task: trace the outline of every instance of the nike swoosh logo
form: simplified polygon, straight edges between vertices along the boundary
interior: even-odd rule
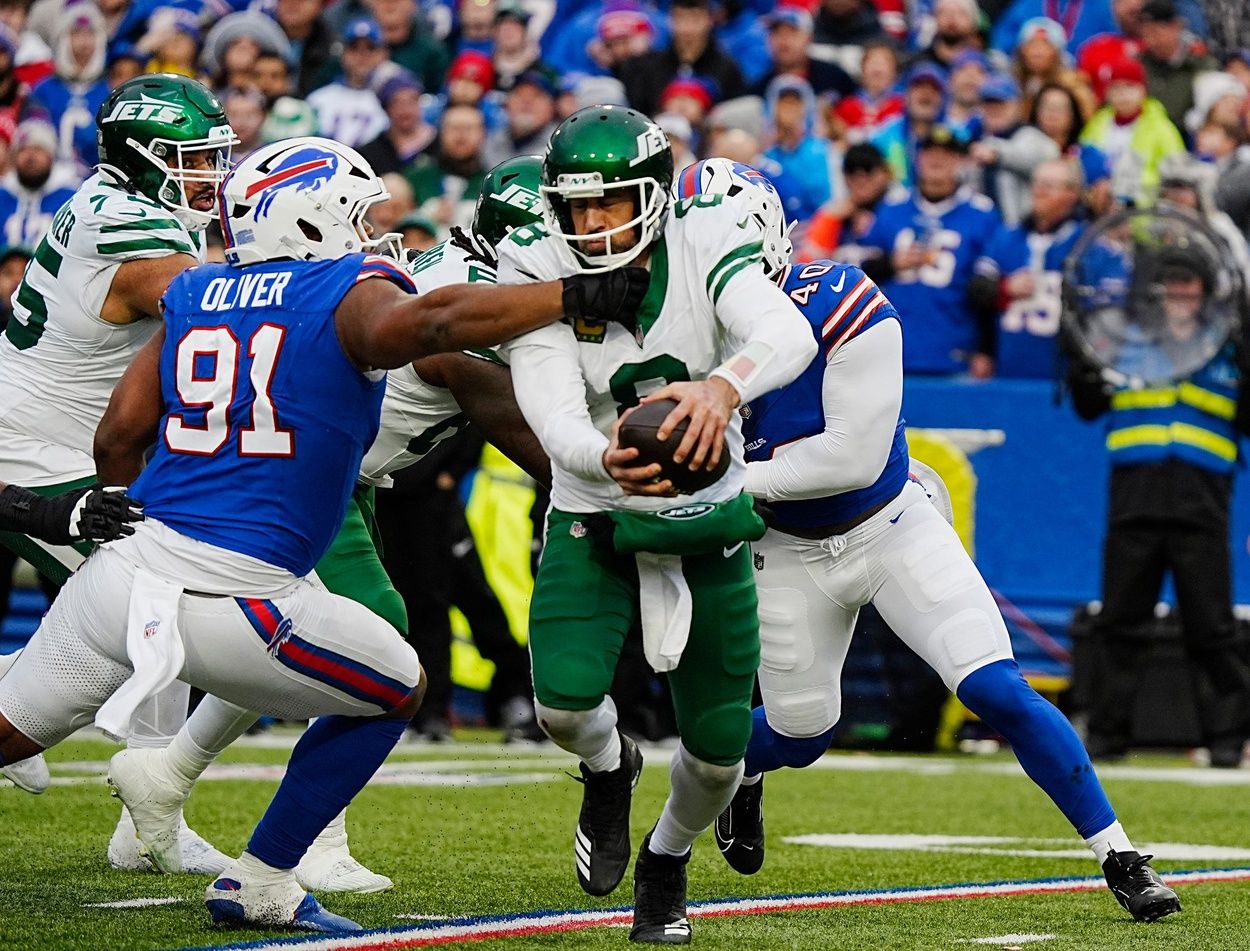
[[[893,518],[889,519],[890,524],[896,524],[905,512],[905,510],[899,513]]]
[[[723,554],[725,558],[731,558],[745,543],[741,541],[732,547],[727,547],[723,549]]]
[[[831,285],[831,289],[836,293],[841,292],[843,288],[846,276],[846,272],[844,271],[839,275],[839,279],[835,285]]]

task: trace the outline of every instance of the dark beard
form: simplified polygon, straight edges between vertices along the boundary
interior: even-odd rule
[[[936,40],[941,43],[948,46],[958,46],[969,40],[969,35],[965,34],[939,33],[936,36]]]
[[[18,170],[17,175],[19,183],[28,190],[33,191],[37,191],[43,187],[50,177],[51,168],[47,172],[36,176],[29,176]]]

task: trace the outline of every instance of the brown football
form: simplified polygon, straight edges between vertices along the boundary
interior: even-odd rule
[[[664,442],[656,438],[656,432],[664,420],[677,405],[676,401],[666,399],[640,405],[625,417],[618,432],[618,440],[621,446],[639,449],[638,465],[658,463],[662,466],[661,478],[669,479],[680,494],[688,494],[702,490],[713,484],[723,476],[729,467],[729,453],[723,441],[719,460],[714,469],[701,468],[692,472],[687,463],[678,464],[673,462],[672,455],[680,444],[688,427],[688,419],[683,419]]]

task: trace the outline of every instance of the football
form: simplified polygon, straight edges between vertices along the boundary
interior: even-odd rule
[[[688,494],[699,491],[713,484],[723,476],[729,467],[729,454],[723,440],[719,461],[713,469],[701,468],[693,472],[686,463],[675,463],[671,456],[680,444],[688,427],[688,420],[682,420],[665,441],[657,439],[656,432],[664,420],[677,405],[676,401],[666,399],[640,405],[625,417],[618,432],[618,441],[623,448],[635,448],[639,450],[638,465],[658,463],[662,466],[661,478],[670,480],[679,493]]]

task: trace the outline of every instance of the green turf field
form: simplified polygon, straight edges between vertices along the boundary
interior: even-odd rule
[[[1098,869],[1058,814],[1007,757],[894,757],[833,754],[808,771],[769,775],[765,789],[769,855],[762,873],[743,879],[726,867],[709,836],[699,842],[690,868],[692,900],[1090,876]],[[572,871],[571,839],[581,788],[563,773],[573,761],[549,747],[505,748],[480,740],[446,747],[402,745],[348,814],[355,855],[396,880],[396,889],[381,896],[327,896],[325,905],[372,928],[434,927],[438,919],[552,910],[609,909],[629,905],[629,879],[607,900],[582,894]],[[223,932],[211,928],[201,903],[204,878],[110,872],[104,850],[118,811],[103,782],[104,765],[115,746],[99,741],[71,741],[50,756],[55,786],[40,798],[0,787],[0,948],[137,949],[201,946],[263,939],[263,932]],[[1181,890],[1185,913],[1152,926],[1133,924],[1105,890],[874,904],[695,919],[695,943],[703,947],[753,949],[1026,947],[1044,949],[1246,949],[1250,880],[1191,884]],[[1152,757],[1103,771],[1121,819],[1139,846],[1167,844],[1160,870],[1250,866],[1250,771],[1217,772],[1190,767],[1182,758]],[[197,790],[186,813],[191,824],[227,853],[238,853],[275,786],[293,735],[280,733],[231,750]],[[599,926],[569,932],[496,939],[478,945],[487,948],[626,948],[621,927]],[[651,749],[635,801],[633,829],[636,844],[657,816],[667,783],[667,752]],[[144,898],[177,900],[157,907],[104,908],[87,906]],[[832,846],[786,841],[801,836],[841,836]]]

